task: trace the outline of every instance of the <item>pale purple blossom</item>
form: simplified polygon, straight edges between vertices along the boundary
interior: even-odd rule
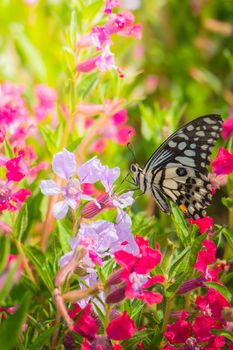
[[[74,154],[64,149],[63,151],[56,154],[55,155],[52,162],[52,167],[55,174],[64,179],[66,183],[59,186],[54,180],[45,180],[41,181],[40,187],[43,194],[48,196],[61,195],[62,200],[54,204],[52,211],[55,218],[60,219],[64,217],[67,213],[69,208],[76,210],[79,204],[80,200],[93,201],[97,208],[101,208],[101,206],[96,199],[84,193],[82,189],[82,184],[89,183],[101,182],[107,192],[111,191],[115,180],[120,176],[120,169],[117,167],[111,169],[106,166],[103,166],[99,160],[95,157],[85,163],[78,168],[76,162]]]
[[[70,240],[70,244],[72,251],[62,257],[59,262],[60,266],[63,266],[70,261],[76,248],[81,245],[87,250],[88,254],[84,257],[85,265],[86,267],[93,268],[95,264],[101,265],[103,262],[103,257],[112,256],[114,252],[120,249],[136,254],[138,253],[138,248],[131,230],[131,220],[128,214],[122,210],[118,210],[117,219],[116,224],[103,220],[98,220],[90,224],[81,223],[78,235]]]

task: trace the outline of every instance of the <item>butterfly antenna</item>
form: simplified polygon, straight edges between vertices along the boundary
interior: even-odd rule
[[[133,156],[135,163],[137,163],[136,158],[134,147],[132,143],[128,142],[127,145],[127,147],[130,152]]]
[[[117,187],[113,192],[115,194],[117,191],[125,181],[130,174],[130,172],[127,173],[127,174],[121,181]]]

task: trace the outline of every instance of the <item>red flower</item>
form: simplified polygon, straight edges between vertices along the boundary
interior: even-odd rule
[[[91,304],[88,304],[83,310],[77,305],[74,310],[70,312],[70,317],[73,318],[77,315],[79,316],[77,321],[75,323],[73,329],[73,331],[79,333],[81,336],[86,337],[89,339],[94,339],[98,331],[98,328],[94,319],[91,314]]]
[[[210,340],[216,336],[211,333],[211,329],[213,329],[218,328],[217,324],[215,320],[209,316],[202,315],[196,317],[192,328],[193,328],[193,334],[196,339],[201,342],[205,342]]]
[[[17,182],[24,178],[28,170],[26,165],[24,161],[22,156],[20,155],[7,161],[6,166],[6,170],[7,170],[6,174],[8,181],[15,181]]]
[[[203,348],[203,350],[218,350],[225,345],[225,342],[224,337],[220,336],[216,336],[212,341]],[[230,350],[230,348],[227,349]]]
[[[191,330],[191,326],[189,322],[185,320],[188,316],[188,314],[184,311],[182,311],[179,320],[172,324],[167,324],[167,329],[164,335],[167,339],[169,342],[174,343],[180,344],[185,342],[190,336]],[[170,349],[169,347],[166,349]]]
[[[231,117],[227,119],[223,122],[222,129],[222,136],[225,140],[226,139],[230,136],[233,131],[233,118],[231,115]]]
[[[22,205],[22,204],[27,198],[27,197],[31,195],[31,191],[23,188],[14,193],[10,186],[10,185],[2,181],[0,181],[0,212],[4,210],[15,211],[20,209]]]
[[[161,259],[161,254],[158,249],[154,249],[150,247],[149,248],[148,241],[143,238],[139,236],[136,237],[136,242],[139,248],[139,255],[137,256],[134,255],[125,251],[117,251],[115,254],[115,258],[116,262],[120,264],[121,266],[126,268],[129,269],[133,269],[133,271],[139,274],[145,274],[149,272],[156,266],[160,263]]]
[[[4,141],[6,133],[6,130],[4,126],[2,126],[4,125],[0,126],[0,143],[2,143]]]
[[[124,340],[133,337],[136,331],[136,326],[134,322],[129,316],[126,310],[122,315],[112,320],[109,324],[106,330],[109,337],[110,338],[114,340]]]
[[[208,289],[208,290],[205,296],[197,296],[196,300],[195,302],[198,308],[204,312],[206,312],[211,316],[215,318],[213,319],[221,320],[221,312],[224,307],[229,307],[230,303],[217,291],[213,289]]]
[[[228,151],[229,150],[222,148],[224,147],[220,147],[216,158],[212,163],[212,167],[213,171],[216,175],[220,175],[229,174],[233,172],[233,154]]]
[[[195,220],[191,218],[189,220],[190,223],[199,226],[200,232],[201,234],[206,232],[212,229],[213,227],[213,218],[206,216],[207,217],[200,218],[196,220]]]
[[[216,248],[215,243],[209,240],[205,240],[202,244],[205,248],[204,250],[199,251],[197,261],[194,266],[195,268],[205,274],[207,269],[208,265],[214,263],[216,260]]]

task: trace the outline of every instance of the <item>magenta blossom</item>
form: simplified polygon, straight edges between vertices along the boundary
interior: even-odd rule
[[[233,116],[232,112],[233,112],[231,108],[230,113],[230,115],[228,119],[224,120],[222,127],[222,136],[224,140],[225,138],[225,140],[229,138],[233,132]]]
[[[114,62],[114,56],[112,52],[110,50],[109,45],[106,45],[100,55],[91,58],[86,60],[86,61],[79,63],[76,68],[78,72],[81,72],[86,73],[91,71],[95,69],[99,69],[102,72],[109,71],[107,70],[117,69],[117,67]]]
[[[120,6],[120,1],[118,0],[106,0],[105,5],[105,11],[103,11],[107,14],[111,14],[113,9]]]
[[[62,195],[62,200],[56,203],[53,208],[53,214],[57,219],[61,219],[66,215],[69,208],[76,210],[79,204],[80,200],[94,201],[97,207],[100,206],[95,198],[85,194],[82,189],[82,185],[86,183],[94,183],[100,180],[107,191],[111,191],[114,180],[119,176],[119,168],[110,169],[106,166],[102,165],[99,160],[95,157],[90,160],[78,168],[76,163],[74,154],[64,149],[63,151],[56,154],[53,159],[52,166],[54,173],[67,181],[66,183],[60,187],[52,180],[43,180],[40,186],[42,193],[49,196],[54,195]],[[77,177],[78,174],[79,180]]]
[[[136,326],[133,320],[129,316],[126,310],[124,313],[120,316],[112,320],[109,324],[106,330],[108,335],[110,339],[117,340],[125,340],[130,338],[133,337],[136,331]]]
[[[197,296],[195,303],[199,309],[200,310],[205,314],[209,316],[214,317],[215,320],[220,320],[221,322],[222,318],[221,313],[224,307],[230,307],[230,303],[217,291],[213,289],[209,288],[205,296]]]
[[[157,283],[164,283],[164,277],[160,275],[150,276],[149,273],[154,267],[158,265],[161,259],[161,254],[158,249],[153,249],[148,246],[148,242],[141,237],[137,236],[136,240],[139,250],[139,254],[135,255],[126,251],[120,250],[115,253],[115,260],[121,265],[121,269],[115,272],[108,280],[108,285],[115,285],[123,282],[118,289],[116,289],[110,293],[106,299],[107,303],[117,302],[127,297],[131,299],[135,298],[144,300],[149,305],[161,303],[162,299],[162,294],[149,291],[146,289]]]
[[[212,166],[213,172],[217,175],[222,175],[226,174],[227,175],[233,172],[233,154],[228,151],[229,150],[222,148],[224,147],[220,147],[218,151],[218,153],[215,160],[212,162]]]
[[[0,181],[0,212],[6,210],[10,211],[11,212],[19,210],[26,199],[31,195],[31,191],[28,189],[22,188],[17,191],[15,191],[15,189],[11,182],[8,183],[3,181]]]
[[[197,219],[195,220],[191,218],[190,217],[189,222],[198,226],[201,234],[213,229],[213,218],[208,216],[205,216],[207,217]]]
[[[214,242],[210,240],[206,240],[202,242],[202,247],[203,245],[204,249],[199,251],[198,254],[197,260],[194,266],[196,269],[203,273],[206,278],[208,278],[208,275],[211,271],[208,266],[208,265],[213,264],[216,260],[216,247]]]

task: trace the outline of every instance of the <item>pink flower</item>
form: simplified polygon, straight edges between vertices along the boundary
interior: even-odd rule
[[[107,14],[111,14],[113,9],[120,6],[120,1],[118,0],[106,0],[105,4],[105,8],[104,12]]]
[[[114,56],[112,52],[110,50],[109,45],[106,45],[100,55],[91,58],[86,60],[87,61],[82,62],[77,65],[77,71],[85,73],[89,72],[97,68],[98,69],[102,72],[104,72],[108,70],[116,69],[117,67],[114,63]]]
[[[167,324],[167,329],[164,335],[167,339],[169,342],[178,344],[185,343],[186,341],[190,336],[191,330],[191,326],[189,322],[185,320],[188,316],[188,314],[184,311],[182,311],[178,321],[172,324]]]
[[[212,167],[213,171],[216,175],[220,175],[229,174],[233,172],[233,154],[228,151],[229,150],[222,148],[224,147],[220,147],[216,158],[212,163]]]
[[[6,129],[3,125],[1,126],[0,127],[0,143],[4,142],[5,137],[6,133]]]
[[[74,332],[78,333],[82,336],[89,338],[94,339],[98,331],[98,328],[96,322],[93,317],[91,313],[92,312],[91,308],[91,304],[89,304],[82,310],[77,304],[76,306],[72,313],[70,313],[70,317],[72,318],[76,317],[77,314],[78,318],[74,325],[73,330]]]
[[[35,92],[37,99],[36,105],[35,105],[34,109],[36,117],[39,121],[43,120],[47,115],[49,113],[54,109],[57,98],[57,94],[55,90],[47,86],[42,84],[38,84],[35,88]]]
[[[149,248],[148,241],[143,238],[139,236],[136,237],[136,242],[139,248],[139,255],[137,256],[134,255],[125,251],[120,250],[115,253],[115,261],[123,267],[129,270],[133,269],[133,271],[139,274],[145,274],[149,272],[156,266],[160,263],[161,259],[161,254],[158,249],[154,249],[150,247]]]
[[[124,124],[128,119],[127,113],[126,109],[122,109],[120,110],[114,114],[113,113],[112,120],[114,125],[117,126]]]
[[[232,133],[233,131],[233,117],[232,112],[230,116],[228,119],[224,120],[222,127],[222,136],[224,139],[228,139]]]
[[[161,259],[161,255],[159,251],[153,249],[148,246],[148,242],[141,237],[137,236],[136,240],[139,250],[139,255],[134,255],[128,252],[122,250],[115,252],[115,260],[120,264],[122,268],[113,274],[109,279],[107,283],[110,285],[118,284],[119,282],[123,282],[123,287],[121,283],[119,288],[110,293],[105,301],[108,303],[119,301],[127,297],[131,299],[135,298],[143,300],[150,305],[157,304],[162,301],[162,296],[160,293],[156,293],[152,291],[147,291],[146,289],[155,284],[164,282],[164,277],[160,275],[156,275],[151,278],[148,273],[156,266],[157,266]]]
[[[106,330],[109,337],[114,340],[125,340],[130,338],[133,337],[136,331],[136,326],[134,322],[129,316],[126,310],[121,316],[120,316],[112,320],[109,324]]]
[[[22,156],[20,155],[7,161],[6,166],[6,170],[7,170],[6,174],[8,181],[15,181],[17,182],[24,178],[28,170],[26,165]]]
[[[3,181],[0,181],[0,212],[6,210],[11,211],[9,212],[15,211],[20,209],[24,201],[31,195],[31,191],[27,189],[23,188],[17,191],[18,192],[13,192],[13,188],[12,188],[11,184],[8,183],[8,184]]]
[[[206,216],[206,217],[195,220],[191,218],[190,217],[189,222],[198,226],[199,226],[200,232],[201,234],[206,232],[212,229],[213,227],[213,218]]]
[[[206,346],[204,346],[203,350],[220,350],[220,348],[222,348],[225,344],[226,343],[223,336],[215,336],[213,340],[209,342]],[[230,347],[227,349],[230,350]]]
[[[202,246],[206,249],[199,251],[197,261],[194,266],[195,268],[205,274],[206,274],[209,263],[210,264],[214,263],[216,260],[216,248],[215,243],[209,240],[205,240],[204,242],[203,240]]]
[[[212,317],[216,320],[222,320],[221,313],[224,307],[230,307],[230,303],[217,291],[213,289],[209,288],[205,296],[197,296],[195,303],[200,310],[204,313]]]
[[[209,316],[202,315],[196,317],[192,327],[193,329],[193,334],[197,340],[201,342],[205,342],[210,340],[215,337],[211,332],[211,329],[218,328],[215,320]]]

